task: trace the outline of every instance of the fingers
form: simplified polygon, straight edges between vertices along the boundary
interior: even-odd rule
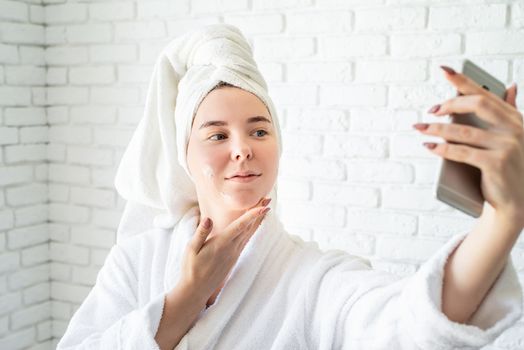
[[[424,123],[414,124],[414,128],[420,131],[424,134],[441,137],[448,141],[480,147],[487,149],[495,149],[500,148],[504,145],[505,139],[502,135],[471,126],[451,123],[452,124],[436,123],[428,124]]]
[[[515,82],[511,87],[506,90],[506,97],[505,101],[511,105],[512,106],[516,108],[516,102],[517,90],[517,86]]]
[[[452,85],[456,87],[460,94],[466,95],[477,94],[486,96],[492,93],[483,88],[471,79],[463,74],[455,72],[452,68],[445,66],[441,66],[441,67],[445,73],[445,77]],[[495,96],[494,94],[491,95]]]
[[[212,230],[213,223],[210,218],[205,218],[207,219],[201,221],[198,227],[189,244],[190,249],[197,253],[198,253],[204,244],[209,234]]]
[[[264,216],[270,209],[267,205],[271,202],[271,198],[263,200],[261,203],[263,205],[261,206],[254,207],[248,210],[241,216],[236,220],[228,226],[226,234],[230,240],[235,240],[239,236],[243,235],[243,233],[248,231],[255,224],[257,219]]]
[[[440,143],[425,143],[425,146],[431,151],[436,154],[450,160],[471,165],[483,170],[488,167],[492,163],[494,162],[496,151],[490,150],[484,150],[460,144]]]

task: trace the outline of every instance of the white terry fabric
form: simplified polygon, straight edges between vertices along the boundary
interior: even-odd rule
[[[194,116],[200,103],[208,92],[222,80],[257,95],[266,106],[275,128],[279,154],[282,150],[280,128],[275,108],[267,90],[267,85],[253,58],[252,49],[243,35],[236,27],[228,24],[213,24],[204,26],[174,39],[166,46],[157,59],[149,86],[143,115],[121,159],[115,179],[115,187],[120,195],[128,201],[118,232],[120,236],[128,236],[152,227],[172,228],[185,212],[197,204],[196,192],[186,161],[186,151]],[[274,199],[276,192],[275,187],[270,196]],[[150,214],[155,218],[151,223]]]
[[[453,237],[412,276],[400,279],[393,275],[371,269],[368,261],[341,251],[321,251],[315,243],[306,242],[286,232],[274,212],[270,211],[245,248],[214,304],[200,314],[197,322],[182,339],[175,350],[232,349],[348,349],[352,350],[395,349],[477,349],[491,342],[520,318],[522,311],[522,290],[510,259],[469,324],[459,324],[448,320],[440,309],[444,262],[465,236],[460,234]],[[163,311],[164,297],[168,290],[166,274],[171,264],[176,264],[199,220],[198,208],[194,207],[187,212],[173,230],[157,229],[130,238],[112,248],[92,290],[75,314],[58,346],[57,350],[76,349],[159,349],[154,339]],[[177,276],[179,265],[172,270]]]

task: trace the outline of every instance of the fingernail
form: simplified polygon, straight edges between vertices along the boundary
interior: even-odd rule
[[[413,127],[418,130],[426,130],[428,128],[429,124],[425,123],[415,123],[417,124],[413,124]]]
[[[428,113],[435,113],[440,109],[441,105],[440,104],[436,104],[438,105],[435,105],[428,110]]]
[[[259,215],[263,215],[267,213],[271,208],[270,207],[266,207],[264,208],[259,211]]]
[[[424,146],[429,149],[434,149],[436,147],[436,143],[430,143],[427,142],[423,143]]]
[[[203,226],[206,230],[207,229],[211,228],[212,223],[210,218],[206,218],[204,221]]]
[[[446,72],[451,75],[455,75],[456,74],[455,70],[454,70],[451,68],[447,66],[441,65],[440,67]]]
[[[262,203],[262,206],[266,206],[270,203],[272,199],[270,198],[266,198],[268,199],[264,199]]]

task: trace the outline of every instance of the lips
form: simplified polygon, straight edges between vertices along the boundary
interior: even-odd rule
[[[257,173],[249,171],[250,172],[239,172],[227,178],[227,179],[240,178],[256,177],[262,175]]]

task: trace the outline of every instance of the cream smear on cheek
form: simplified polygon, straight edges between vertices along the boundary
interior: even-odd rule
[[[205,177],[209,179],[212,179],[215,175],[212,169],[209,165],[206,164],[203,168],[203,170],[202,170]],[[224,198],[231,198],[231,196],[221,191],[220,190],[220,195]]]

